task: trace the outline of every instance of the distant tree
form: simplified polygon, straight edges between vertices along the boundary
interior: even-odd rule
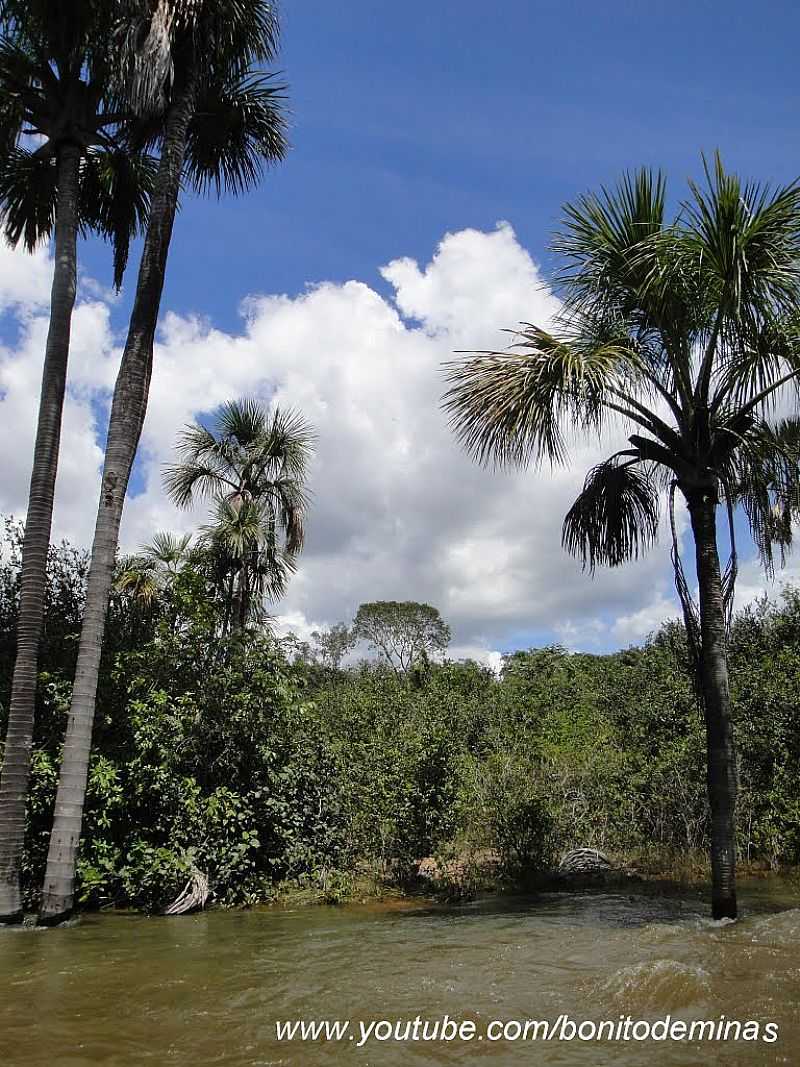
[[[426,662],[429,654],[446,650],[451,638],[450,628],[442,619],[438,610],[429,604],[414,602],[377,601],[362,604],[359,608],[353,623],[351,634],[355,640],[363,640],[384,657],[389,666],[398,674],[408,672],[413,666]]]
[[[338,623],[325,630],[312,632],[311,636],[316,645],[312,651],[323,666],[334,669],[338,669],[344,656],[351,650],[357,640],[350,629],[343,623]]]

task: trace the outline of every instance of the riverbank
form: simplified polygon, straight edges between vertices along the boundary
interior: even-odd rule
[[[705,893],[710,880],[708,857],[700,850],[681,854],[656,850],[643,850],[633,853],[607,855],[612,865],[607,869],[566,873],[557,869],[529,873],[513,877],[504,872],[497,856],[487,851],[423,859],[405,878],[393,878],[377,868],[349,875],[331,874],[320,886],[287,882],[276,885],[274,894],[263,904],[294,908],[307,906],[340,905],[408,901],[414,903],[467,903],[478,898],[515,896],[527,893],[617,890],[643,885],[649,892],[661,890],[669,897],[685,889]],[[774,882],[795,890],[800,902],[800,867],[785,867],[776,871],[761,860],[739,864],[738,879],[750,885]]]

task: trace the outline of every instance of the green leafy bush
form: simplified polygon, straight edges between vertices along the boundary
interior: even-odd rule
[[[495,857],[505,878],[519,882],[554,863],[560,851],[582,844],[622,853],[653,849],[669,857],[707,846],[703,723],[691,688],[682,628],[670,623],[643,646],[608,655],[571,654],[558,646],[513,654],[499,678],[473,662],[430,664],[424,673],[403,675],[371,663],[347,670],[294,660],[267,631],[222,638],[203,574],[188,568],[147,605],[114,595],[104,650],[79,868],[80,898],[86,907],[123,906],[157,912],[181,891],[194,864],[208,876],[215,903],[228,906],[271,899],[287,881],[324,900],[343,900],[365,876],[405,880],[425,857],[435,856],[454,896],[480,890],[480,857]],[[740,770],[739,831],[741,856],[775,866],[800,863],[800,592],[787,590],[780,604],[758,604],[738,616],[731,635],[730,660]],[[35,905],[43,873],[82,604],[85,559],[67,546],[52,549],[23,870],[27,906]],[[0,731],[4,729],[15,643],[20,531],[11,525],[0,558]]]

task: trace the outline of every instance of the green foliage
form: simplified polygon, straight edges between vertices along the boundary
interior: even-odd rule
[[[552,797],[546,787],[539,767],[529,759],[512,752],[496,751],[483,760],[471,758],[464,761],[460,785],[460,815],[465,841],[474,847],[483,847],[497,854],[502,868],[511,878],[524,879],[551,866],[555,858],[556,842],[554,822],[551,810]]]
[[[338,670],[343,659],[352,648],[356,641],[350,629],[343,623],[338,623],[327,629],[320,631],[312,631],[311,637],[314,642],[314,647],[311,651],[311,656],[325,667]]]
[[[470,353],[448,365],[445,403],[455,435],[478,462],[524,467],[533,462],[565,463],[568,459],[567,428],[593,438],[611,421],[623,427],[628,444],[590,471],[563,524],[562,545],[592,570],[597,565],[619,566],[645,552],[657,540],[663,491],[666,487],[676,585],[707,709],[721,707],[727,720],[727,688],[712,692],[714,672],[699,672],[702,656],[700,619],[681,563],[674,508],[676,490],[686,499],[700,558],[718,553],[716,529],[706,520],[697,526],[703,507],[727,510],[731,559],[722,579],[722,607],[700,581],[703,614],[713,628],[726,626],[733,599],[736,553],[734,511],[740,505],[767,572],[790,545],[800,506],[800,420],[793,416],[773,426],[775,404],[800,384],[800,182],[775,189],[743,181],[725,170],[718,155],[711,167],[704,158],[705,187],[689,182],[690,196],[670,219],[665,216],[665,182],[645,168],[621,179],[616,188],[582,196],[564,208],[561,232],[552,245],[560,260],[557,282],[562,305],[551,330],[523,322],[509,351]],[[711,780],[729,782],[729,751],[709,745]],[[723,788],[711,789],[722,804]]]
[[[213,522],[203,528],[200,546],[226,602],[223,631],[241,629],[247,624],[263,621],[264,598],[275,599],[283,594],[304,543],[304,520],[308,502],[305,483],[313,450],[314,432],[298,412],[275,407],[270,413],[257,401],[250,398],[221,405],[211,429],[198,423],[186,426],[176,444],[180,462],[166,469],[164,482],[170,496],[179,507],[189,507],[200,498],[211,501]]]
[[[704,784],[704,728],[690,680],[689,655],[682,626],[670,623],[643,646],[608,655],[573,654],[557,646],[510,654],[499,678],[473,662],[432,664],[415,686],[383,664],[365,664],[349,671],[288,658],[281,644],[264,632],[220,637],[219,606],[209,599],[207,578],[194,562],[177,567],[145,603],[123,591],[113,595],[103,662],[79,867],[80,899],[85,907],[126,906],[157,912],[181,892],[194,865],[207,875],[217,905],[248,904],[273,898],[289,882],[313,899],[344,900],[364,879],[398,880],[413,876],[421,859],[436,856],[442,891],[461,897],[481,889],[481,860],[491,859],[502,879],[515,885],[534,879],[567,848],[587,844],[624,855],[650,849],[669,856],[705,847],[709,830]],[[743,858],[776,866],[800,861],[800,591],[787,590],[780,604],[759,603],[738,616],[731,632],[730,659],[740,761],[739,843]],[[28,817],[24,875],[27,906],[34,906],[42,877],[82,604],[85,558],[65,545],[51,550],[45,633]],[[19,528],[9,523],[0,563],[0,727],[5,716],[13,656],[19,561]]]
[[[119,56],[115,54],[117,6],[88,0],[78,3],[44,3],[39,0],[5,0],[0,10],[0,140],[5,149],[0,158],[0,226],[11,245],[22,242],[29,251],[52,234],[56,216],[59,156],[68,148],[81,156],[76,161],[78,182],[77,207],[81,230],[92,230],[112,243],[114,251],[114,286],[121,288],[131,240],[142,233],[147,222],[156,162],[131,146],[131,113],[116,77]]]

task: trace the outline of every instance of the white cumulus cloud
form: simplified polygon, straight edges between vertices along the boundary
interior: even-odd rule
[[[312,503],[306,548],[285,600],[272,610],[303,637],[315,628],[351,619],[361,602],[374,599],[423,600],[436,605],[453,629],[453,651],[497,667],[501,650],[536,639],[561,640],[576,647],[605,647],[637,639],[675,611],[669,584],[667,546],[663,541],[647,558],[618,571],[599,571],[592,580],[560,547],[561,522],[589,467],[614,447],[608,441],[576,444],[571,467],[501,473],[477,467],[457,446],[439,402],[444,388],[442,365],[456,350],[505,347],[511,339],[503,330],[524,320],[546,325],[558,307],[539,270],[507,223],[488,233],[469,229],[444,236],[428,264],[399,258],[380,270],[393,292],[388,298],[363,281],[319,284],[296,296],[252,294],[243,299],[241,329],[226,333],[204,319],[165,312],[158,337],[149,410],[143,436],[134,494],[126,506],[122,540],[129,549],[149,539],[156,529],[189,530],[201,517],[178,512],[165,497],[160,479],[181,426],[229,399],[247,395],[299,408],[317,430],[317,449],[311,472]],[[119,339],[113,335],[114,307],[96,286],[86,284],[76,314],[55,529],[87,545],[93,526],[101,451],[98,443],[117,364]],[[7,460],[0,474],[0,510],[24,514],[45,333],[50,266],[44,254],[32,258],[6,252],[0,258],[0,307],[17,330],[0,355],[0,445]]]

